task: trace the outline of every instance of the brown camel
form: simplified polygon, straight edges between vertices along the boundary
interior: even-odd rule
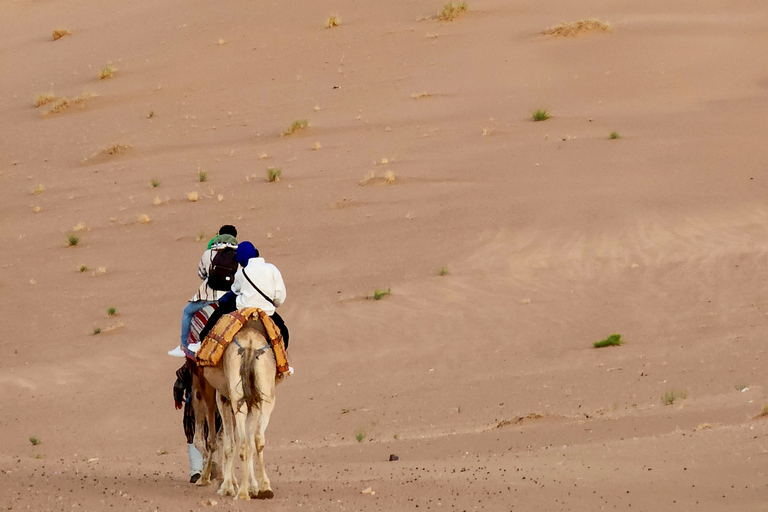
[[[252,498],[268,499],[274,496],[264,467],[263,452],[265,444],[265,433],[275,402],[276,370],[275,358],[262,323],[256,318],[247,322],[226,349],[218,366],[199,368],[194,379],[195,393],[199,407],[195,408],[196,426],[195,443],[204,455],[203,471],[197,485],[209,485],[217,437],[214,428],[209,428],[207,439],[202,443],[204,424],[213,425],[217,406],[221,416],[223,440],[223,481],[218,491],[221,495],[235,496],[236,479],[234,473],[235,439],[240,443],[240,457],[243,462],[243,470],[241,482],[236,498],[246,500]],[[254,472],[253,454],[257,455],[258,477]]]

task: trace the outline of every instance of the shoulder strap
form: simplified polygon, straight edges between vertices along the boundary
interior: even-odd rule
[[[245,267],[243,267],[242,272],[244,276],[247,280],[263,298],[267,300],[272,306],[276,307],[273,300],[266,295],[259,287],[254,284],[245,271]]]

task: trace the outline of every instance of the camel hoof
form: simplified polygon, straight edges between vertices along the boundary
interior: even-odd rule
[[[216,493],[222,496],[235,496],[235,491],[234,486],[230,485],[228,486],[222,485],[220,489]]]
[[[275,496],[272,490],[266,490],[264,491],[259,491],[256,496],[257,499],[271,499]]]
[[[196,485],[201,487],[210,485],[210,479],[206,479],[202,478],[196,482]]]
[[[243,494],[241,493],[240,493],[233,499],[238,500],[249,500],[251,499],[248,493]]]

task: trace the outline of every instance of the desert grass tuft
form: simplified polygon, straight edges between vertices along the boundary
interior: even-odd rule
[[[331,15],[327,21],[325,25],[326,28],[330,28],[337,27],[340,23],[340,19],[335,15]]]
[[[146,214],[140,214],[138,218],[138,221],[143,224],[147,224],[150,223],[150,219],[148,215]]]
[[[152,188],[156,188],[160,186],[161,182],[159,179],[154,178],[152,179],[151,179],[150,183],[152,187]]]
[[[532,120],[536,122],[548,120],[551,117],[547,110],[542,109],[538,109],[533,112],[532,116]]]
[[[308,125],[308,120],[304,119],[295,120],[286,130],[282,132],[281,136],[286,136],[291,135],[301,130],[305,129]]]
[[[117,69],[112,63],[108,63],[105,67],[100,70],[97,77],[101,80],[108,79],[112,78],[117,70]]]
[[[33,190],[33,194],[35,195],[39,195],[43,193],[45,190],[45,186],[42,184],[37,184]]]
[[[198,181],[202,183],[202,182],[206,182],[208,178],[208,172],[201,168],[198,171]]]
[[[357,427],[355,430],[355,439],[360,443],[367,437],[368,433],[367,429],[363,427]]]
[[[52,39],[55,41],[69,35],[71,35],[71,31],[67,29],[63,28],[58,28],[52,31]]]
[[[58,98],[51,92],[46,93],[42,93],[38,95],[35,99],[34,103],[36,107],[40,107],[47,104],[56,101]]]
[[[389,288],[385,290],[376,289],[371,297],[372,299],[377,301],[382,299],[384,297],[391,294],[391,289]]]
[[[671,390],[673,391],[668,391],[662,396],[661,400],[664,405],[671,405],[679,399],[687,399],[687,391],[679,391]]]
[[[593,345],[594,348],[602,348],[612,346],[620,346],[625,342],[621,338],[621,334],[611,334],[606,338],[602,340],[594,342]]]
[[[130,145],[118,144],[114,144],[104,148],[99,152],[110,155],[115,155],[126,151],[132,147]]]
[[[609,135],[608,139],[614,140],[620,138],[620,134],[616,131],[612,131]]]
[[[458,17],[462,13],[468,11],[468,7],[466,2],[462,2],[460,3],[449,3],[445,4],[442,10],[437,14],[437,19],[441,21],[452,21]]]
[[[188,194],[188,201],[191,202],[197,202],[199,197],[197,192],[193,191]]]
[[[40,444],[41,443],[40,439],[34,436],[30,436],[32,437],[29,437],[29,442],[34,446],[36,446]]]
[[[80,241],[80,237],[73,233],[67,236],[67,242],[69,247],[73,247],[78,245]]]
[[[384,175],[383,179],[386,184],[391,184],[395,182],[396,178],[396,176],[394,172],[390,170],[388,170]]]
[[[322,148],[321,144],[320,143],[316,141],[317,142],[314,142],[312,150],[318,150]]]
[[[755,417],[757,418],[768,417],[768,404],[764,404],[762,408],[760,413]]]
[[[445,276],[449,274],[450,272],[448,268],[449,267],[443,266],[438,270],[438,275],[441,276]]]
[[[102,331],[100,327],[96,326],[95,326],[92,331],[93,335],[97,335],[101,333]]]
[[[50,109],[42,114],[44,118],[52,114],[58,114],[63,112],[75,105],[81,105],[88,99],[96,96],[95,94],[85,93],[74,98],[63,98],[59,99],[53,103]]]
[[[550,36],[573,37],[581,33],[592,32],[610,32],[612,29],[608,23],[595,19],[591,19],[589,20],[581,20],[576,22],[564,23],[550,27],[542,31],[542,34]]]
[[[108,316],[115,316],[117,313],[117,311],[116,307],[109,307],[107,310],[107,311]]]
[[[79,272],[82,273],[86,272],[88,269],[87,265],[83,264],[78,267]]]
[[[267,171],[267,176],[268,182],[279,182],[282,175],[282,173],[281,169],[271,168],[270,167]]]

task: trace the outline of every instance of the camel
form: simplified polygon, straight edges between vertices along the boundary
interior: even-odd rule
[[[217,438],[215,428],[209,428],[207,438],[203,441],[204,424],[213,425],[217,406],[221,416],[224,449],[222,467],[223,481],[217,493],[234,497],[237,483],[234,472],[235,439],[240,442],[240,457],[243,462],[242,480],[236,499],[247,500],[251,498],[270,499],[274,496],[264,465],[263,452],[265,444],[265,432],[275,403],[276,369],[275,357],[261,321],[257,317],[248,320],[226,349],[219,364],[214,367],[199,367],[195,377],[194,388],[199,407],[195,409],[196,424],[195,443],[204,455],[203,471],[197,485],[209,485]],[[258,475],[254,474],[253,454],[257,455]]]

